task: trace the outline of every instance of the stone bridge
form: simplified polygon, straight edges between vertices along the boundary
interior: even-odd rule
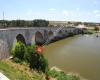
[[[33,28],[12,28],[0,29],[0,59],[3,59],[9,57],[9,54],[13,46],[15,45],[16,41],[20,41],[24,43],[25,45],[40,44],[40,43],[43,44],[48,41],[50,41],[56,38],[57,39],[59,39],[67,37],[69,34],[69,33],[73,32],[74,34],[78,34],[80,33],[80,29],[71,27],[72,28],[65,28],[65,27],[60,30],[59,29],[58,27],[53,28],[55,27],[35,27]],[[55,32],[56,30],[56,34]]]

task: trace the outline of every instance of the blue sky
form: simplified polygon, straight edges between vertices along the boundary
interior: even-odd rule
[[[61,21],[78,21],[95,22],[100,22],[100,0],[0,0],[0,19],[4,18],[2,16],[4,11],[5,17],[5,19],[11,20],[16,19],[23,19],[27,20],[40,19],[52,20]]]

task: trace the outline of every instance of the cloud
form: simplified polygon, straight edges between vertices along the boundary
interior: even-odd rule
[[[96,18],[100,18],[100,11],[98,10],[94,10],[93,13]]]
[[[93,12],[94,14],[98,14],[100,11],[98,10],[94,10]]]
[[[100,14],[97,14],[96,17],[100,18]]]
[[[76,11],[79,11],[80,9],[81,8],[76,8]]]

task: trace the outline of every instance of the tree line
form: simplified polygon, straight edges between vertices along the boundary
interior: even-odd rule
[[[12,21],[6,20],[0,20],[0,28],[14,27],[48,27],[49,23],[49,21],[40,19],[36,19],[34,20],[29,21],[27,20],[10,20]]]

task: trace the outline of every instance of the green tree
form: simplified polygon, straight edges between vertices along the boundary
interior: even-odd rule
[[[26,49],[25,45],[21,42],[17,42],[15,46],[12,50],[12,54],[14,58],[18,58],[19,60],[23,60],[24,59],[24,55],[26,51]]]
[[[39,71],[41,71],[45,73],[47,72],[48,68],[48,63],[44,56],[41,54],[41,55],[36,52],[36,50],[37,46],[35,45],[31,45],[33,46],[27,46],[27,51],[25,55],[25,60],[28,62],[31,69],[35,69]]]
[[[36,27],[47,27],[49,25],[49,21],[38,19],[34,20],[33,21],[33,26]]]
[[[95,26],[94,29],[95,31],[99,31],[99,27]]]

